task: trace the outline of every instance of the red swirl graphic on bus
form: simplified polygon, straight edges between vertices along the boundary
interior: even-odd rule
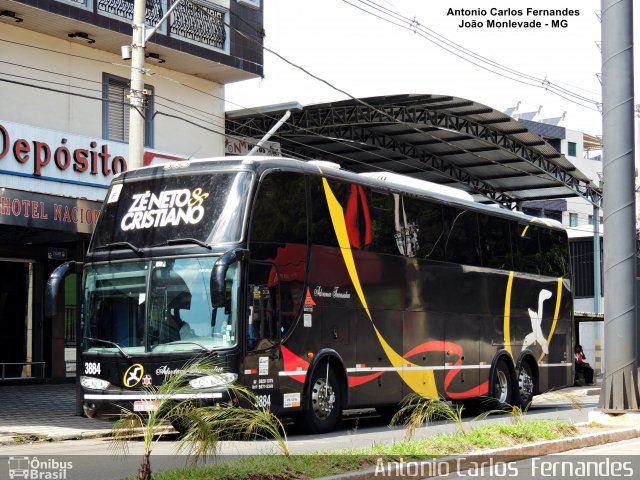
[[[444,352],[450,355],[455,355],[457,358],[445,376],[444,383],[444,390],[446,395],[453,400],[458,400],[487,395],[489,390],[489,380],[485,381],[478,385],[465,391],[459,392],[451,392],[449,388],[454,379],[462,369],[457,367],[462,367],[462,359],[464,352],[462,347],[455,343],[447,341],[433,341],[424,343],[413,348],[403,356],[406,359],[422,353],[435,352]],[[284,367],[287,372],[300,371],[300,375],[291,375],[291,378],[299,382],[304,383],[306,373],[309,367],[309,362],[297,355],[285,346],[281,346],[281,350],[283,355]],[[348,375],[348,384],[350,388],[365,384],[381,376],[385,372],[375,372],[375,373],[364,375]]]

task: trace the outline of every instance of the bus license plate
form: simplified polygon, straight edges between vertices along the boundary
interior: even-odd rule
[[[146,412],[155,411],[159,409],[159,404],[157,401],[144,400],[140,401],[134,401],[134,412]]]

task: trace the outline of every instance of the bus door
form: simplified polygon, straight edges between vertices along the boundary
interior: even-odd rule
[[[281,301],[279,275],[277,264],[270,262],[250,261],[249,266],[247,289],[247,306],[245,332],[245,345],[246,353],[244,365],[244,383],[256,395],[258,407],[271,407],[273,402],[280,403],[280,397],[277,393],[279,388],[278,376],[281,369],[281,359],[279,346],[281,335]]]

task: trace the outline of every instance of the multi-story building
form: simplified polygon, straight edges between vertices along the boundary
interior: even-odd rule
[[[587,355],[591,359],[599,358],[603,335],[603,307],[602,257],[603,209],[594,210],[593,206],[585,200],[577,197],[573,198],[526,202],[521,208],[524,212],[534,216],[554,219],[560,222],[566,227],[569,234],[572,263],[575,317],[577,324],[576,336],[584,347]],[[579,170],[587,175],[594,183],[599,184],[602,178],[602,143],[600,138],[560,126],[521,118],[520,120],[528,128],[541,136],[567,158]],[[598,294],[599,302],[596,302],[596,288],[594,264],[594,223],[598,221],[598,229],[600,236],[600,290]],[[600,362],[591,361],[593,365],[600,369]]]
[[[75,278],[68,279],[63,313],[50,321],[43,316],[43,291],[49,273],[64,260],[81,260],[111,178],[128,167],[128,144],[130,62],[122,58],[121,47],[132,44],[132,21],[134,0],[0,0],[0,330],[0,379],[34,377],[53,379],[64,377],[74,341],[76,312]],[[140,114],[145,116],[145,165],[166,159],[225,155],[224,92],[225,84],[263,75],[263,6],[261,0],[198,0],[181,3],[146,44],[145,84],[146,106]],[[173,0],[146,0],[146,25],[156,27]]]

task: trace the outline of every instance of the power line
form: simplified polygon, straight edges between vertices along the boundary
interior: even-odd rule
[[[101,84],[102,82],[61,73],[37,68],[5,61],[4,63],[11,65],[40,71],[44,73],[63,76],[68,78],[79,79],[84,81],[97,83]],[[45,51],[74,57],[89,60],[95,60],[90,57],[70,54],[41,47],[2,39],[0,41]],[[171,78],[157,73],[151,74],[159,77],[216,99],[224,101],[226,100],[218,96],[181,82]],[[61,85],[76,88],[82,88],[74,86],[51,81],[52,80],[45,80],[30,78],[33,81]],[[193,125],[206,130],[211,130],[206,127],[171,114],[172,118],[184,120]],[[103,63],[129,68],[128,66],[101,60],[96,60]],[[248,111],[252,111],[251,109],[230,101],[230,103],[240,108],[246,109]],[[68,93],[73,95],[73,93],[55,89],[47,89],[57,93]],[[179,105],[180,103],[170,99],[156,95],[156,98],[161,98]],[[316,147],[315,150],[320,153],[326,154],[330,154],[330,152],[320,149]],[[201,110],[201,112],[226,121],[224,117],[217,116],[213,114],[209,114]],[[321,138],[328,138],[308,130],[307,132]],[[30,86],[35,88],[36,86],[18,82],[14,83],[26,86]],[[260,115],[275,121],[276,119],[265,114]],[[198,110],[199,109],[181,104],[186,108]],[[110,102],[125,105],[125,102],[110,101]],[[291,142],[303,146],[303,143],[290,140]],[[190,116],[201,121],[208,121],[201,118]],[[241,139],[240,137],[229,135],[230,138]],[[237,123],[232,120],[228,120],[232,123]],[[98,98],[85,96],[85,98]],[[189,115],[183,112],[179,112],[185,115]],[[4,75],[15,75],[8,73]],[[342,156],[346,160],[350,159]],[[386,170],[379,167],[381,170]],[[171,115],[164,115],[168,117]],[[100,100],[104,100],[102,97]],[[168,106],[162,105],[168,108]]]
[[[102,90],[86,88],[86,87],[77,86],[66,83],[59,82],[55,82],[50,80],[46,80],[20,75],[4,72],[0,72],[0,75],[4,75],[21,79],[35,81],[43,83],[47,83],[52,85],[56,85],[63,86],[70,88],[82,89],[84,91],[91,91],[98,92],[102,93]]]
[[[0,78],[0,82],[3,82],[16,85],[62,94],[104,102],[125,106],[128,102],[113,100],[106,98],[87,95],[39,85],[31,84],[15,80]],[[242,140],[244,138],[239,136],[230,134],[224,131],[219,131],[197,123],[186,118],[161,111],[156,110],[153,115],[159,115],[183,121],[191,125],[219,135],[238,140]],[[315,150],[325,154],[330,154],[330,152],[324,150],[316,147]],[[290,143],[295,143],[301,145],[305,145],[300,142],[293,141]],[[168,109],[172,107],[164,106]],[[184,115],[190,115],[180,112]],[[198,117],[190,116],[194,118]]]
[[[377,113],[388,119],[393,123],[400,124],[424,136],[425,132],[418,128],[394,117],[382,110],[364,101],[337,87],[330,82],[313,74],[303,67],[289,60],[280,54],[269,48],[263,45],[263,49],[274,55],[289,65],[301,71],[312,78],[325,84],[331,88],[345,95],[355,101],[371,109]],[[261,44],[261,43],[244,33],[225,23],[226,26],[232,29],[245,38],[250,41]],[[478,158],[491,163],[502,165],[483,156],[473,151],[472,155]],[[452,178],[436,170],[429,170],[429,172],[438,174],[445,178],[450,179]],[[518,169],[512,166],[506,166],[510,169],[519,173],[524,173],[531,174]],[[535,176],[549,176],[549,173],[543,171]],[[450,145],[452,144],[443,139],[437,139],[441,142]],[[397,162],[397,160],[391,159],[386,159],[393,162]],[[481,191],[475,193],[485,195]],[[207,14],[206,10],[202,10]]]
[[[387,118],[396,123],[402,124],[422,134],[425,134],[422,130],[395,118],[383,111],[351,95],[347,92],[338,88],[338,87],[323,79],[314,75],[305,69],[288,60],[284,57],[276,52],[266,47],[263,47],[261,43],[254,40],[249,37],[243,32],[241,32],[225,23],[230,28],[237,32],[246,38],[257,43],[271,53],[277,56],[282,60],[295,67],[301,70],[313,78],[326,84],[332,88],[340,92],[358,102],[372,109]],[[389,159],[381,155],[378,155],[379,157],[399,164],[413,168],[417,168],[422,171],[429,172],[440,175],[446,178],[450,177],[436,170],[431,169],[427,170],[421,168],[414,165],[410,165],[402,161],[394,159]],[[95,60],[93,58],[69,54],[48,49],[43,49],[40,47],[35,47],[28,45],[24,45],[29,47],[38,48],[60,54],[70,55],[76,57],[84,58],[90,60]],[[199,127],[207,129],[208,128],[175,115],[174,118],[179,118]],[[183,112],[179,112],[190,117],[200,121],[209,121],[202,118],[187,114]],[[54,89],[49,89],[47,90],[74,95],[72,92],[66,92]],[[364,162],[359,162],[357,159],[349,158],[339,156],[350,161],[354,161],[363,164],[367,164]],[[329,138],[324,136],[313,132],[314,135],[323,138]],[[475,156],[484,160],[489,160],[479,155]],[[86,98],[92,98],[85,95],[75,94],[77,96],[83,96]],[[114,65],[114,63],[105,61],[100,62]],[[441,140],[442,142],[450,145],[450,143],[443,140]],[[385,170],[387,169],[375,166],[381,170]],[[354,147],[355,146],[349,142],[350,147]],[[521,171],[519,170],[512,167],[514,171]],[[538,175],[547,175],[546,172]],[[359,150],[364,151],[363,149],[357,147]],[[413,157],[407,156],[408,160]],[[185,106],[185,108],[193,108],[191,107]],[[165,112],[155,112],[162,114]],[[321,149],[316,149],[317,151],[321,151]],[[42,80],[34,80],[38,82]],[[171,102],[173,100],[166,99]],[[331,152],[323,152],[327,154]],[[8,42],[11,43],[18,43],[16,42]],[[73,88],[79,88],[74,86],[73,86]],[[167,108],[171,108],[168,105]],[[208,113],[202,112],[208,115]],[[168,117],[171,114],[167,114]]]
[[[357,9],[393,25],[412,31],[428,41],[461,59],[490,72],[511,80],[527,85],[542,88],[584,108],[592,108],[579,102],[585,102],[596,105],[597,101],[570,91],[545,78],[544,79],[521,72],[487,58],[453,41],[424,25],[415,18],[411,19],[370,0],[354,0],[403,23],[398,23],[378,15],[347,0],[343,0],[343,2]],[[533,82],[533,84],[493,70],[494,67],[498,69]],[[480,64],[467,57],[489,64],[492,68]],[[455,53],[452,49],[461,53]]]

